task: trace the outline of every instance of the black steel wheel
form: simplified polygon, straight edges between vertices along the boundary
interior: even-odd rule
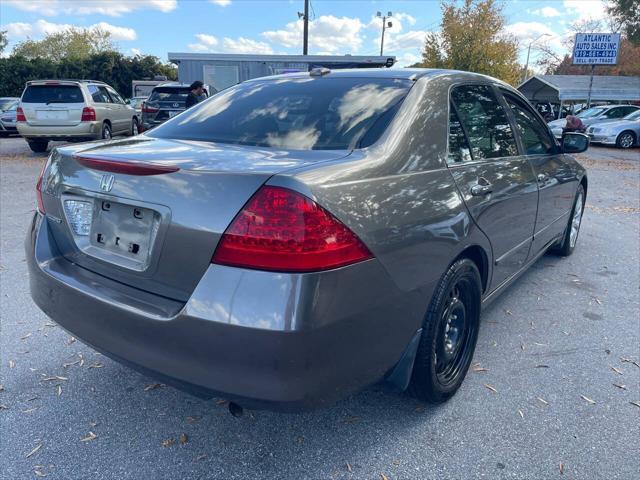
[[[427,313],[408,391],[419,399],[432,403],[441,403],[453,396],[464,380],[473,356],[478,334],[481,303],[481,278],[475,263],[469,259],[463,258],[453,263],[441,279],[435,292]]]

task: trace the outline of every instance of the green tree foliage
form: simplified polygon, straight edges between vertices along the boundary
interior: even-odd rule
[[[75,59],[85,59],[93,54],[116,50],[110,32],[98,28],[82,29],[72,27],[60,32],[46,35],[42,40],[35,40],[29,39],[18,43],[13,50],[13,55],[22,56],[28,59],[47,59],[55,61],[60,58]]]
[[[504,34],[505,19],[501,7],[493,0],[464,0],[461,6],[454,0],[448,0],[441,4],[442,13],[441,30],[438,34],[432,33],[427,36],[421,62],[417,66],[432,68],[442,68],[462,70],[486,74],[503,80],[514,85],[518,83],[520,69],[517,59],[518,44],[515,39]]]
[[[640,0],[610,0],[607,10],[609,15],[624,33],[629,41],[636,46],[640,46]]]
[[[7,35],[7,31],[0,31],[0,54],[2,54],[7,45],[8,41]]]
[[[156,56],[142,56],[128,57],[118,52],[112,51],[106,51],[101,53],[94,53],[82,59],[64,57],[56,61],[46,58],[37,58],[30,59],[24,56],[12,54],[10,57],[0,58],[0,96],[20,96],[26,82],[30,80],[41,79],[62,79],[69,78],[101,80],[112,86],[122,95],[126,97],[131,96],[131,81],[147,78],[152,78],[156,75],[164,75],[169,79],[173,80],[177,79],[177,70],[174,66],[162,63]]]

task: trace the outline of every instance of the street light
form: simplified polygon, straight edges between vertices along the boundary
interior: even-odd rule
[[[530,54],[531,48],[533,44],[543,37],[548,36],[552,36],[551,34],[545,33],[540,35],[530,42],[528,45],[527,57],[524,71],[523,76],[522,83],[527,80],[528,73],[528,69]]]
[[[377,17],[382,19],[382,31],[380,51],[380,56],[384,55],[383,54],[384,42],[384,37],[386,28],[391,28],[393,25],[391,21],[387,22],[387,19],[392,17],[392,12],[388,11],[386,16],[383,16],[381,12],[379,10],[376,15]]]

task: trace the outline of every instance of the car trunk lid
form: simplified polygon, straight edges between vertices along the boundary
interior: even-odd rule
[[[85,100],[80,87],[77,83],[52,81],[48,82],[29,83],[24,92],[21,99],[21,105],[28,124],[36,126],[68,126],[80,123]]]
[[[54,152],[43,183],[43,201],[54,238],[64,256],[80,266],[125,284],[173,299],[186,301],[209,265],[219,238],[241,208],[266,180],[274,174],[309,163],[335,159],[348,155],[348,151],[299,151],[147,138],[142,136],[108,144],[102,142],[61,148]]]

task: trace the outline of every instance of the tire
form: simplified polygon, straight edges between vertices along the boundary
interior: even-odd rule
[[[45,140],[29,140],[28,144],[31,150],[36,153],[43,153],[47,151],[48,145],[49,142]]]
[[[101,139],[107,140],[111,140],[112,138],[112,133],[111,128],[108,123],[103,123],[101,134]]]
[[[622,131],[616,139],[616,147],[626,149],[633,147],[636,142],[636,137],[633,131]]]
[[[558,255],[566,257],[572,254],[575,249],[580,229],[582,216],[584,211],[585,197],[584,187],[581,183],[578,187],[569,219],[563,236],[560,244],[551,250]],[[572,229],[575,228],[575,233]]]
[[[139,134],[139,124],[137,118],[133,117],[132,122],[130,136],[135,136]]]
[[[477,341],[481,306],[482,285],[480,274],[474,262],[466,258],[462,258],[453,263],[442,277],[435,291],[423,324],[422,334],[418,348],[408,391],[412,395],[422,401],[435,404],[445,402],[454,395],[462,383],[470,366]]]

